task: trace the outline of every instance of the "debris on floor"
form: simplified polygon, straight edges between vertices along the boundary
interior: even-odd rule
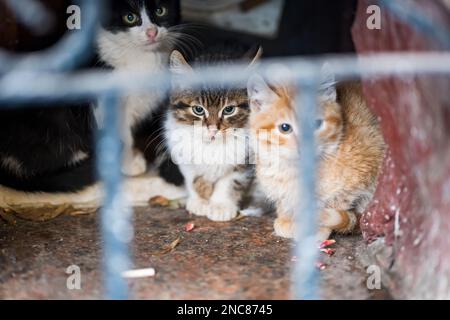
[[[89,214],[94,213],[99,209],[97,208],[75,208],[69,204],[56,205],[48,204],[43,204],[37,207],[23,206],[10,206],[6,208],[0,208],[0,216],[6,220],[13,221],[15,216],[21,219],[40,222],[48,221],[54,219],[59,216],[63,214],[73,215],[72,216]]]
[[[125,274],[138,280],[130,282],[132,297],[141,299],[289,299],[291,279],[292,242],[273,235],[273,216],[252,217],[223,223],[216,223],[205,218],[188,215],[185,210],[165,208],[140,208],[134,216],[135,236],[132,248],[133,263],[137,266],[149,266],[154,270],[137,271]],[[97,214],[73,216],[63,214],[54,219],[40,222],[17,219],[16,226],[0,220],[0,299],[102,299],[102,240],[100,236]],[[333,256],[322,254],[321,261],[326,267],[320,273],[322,298],[327,299],[371,299],[385,296],[385,290],[368,290],[365,284],[368,275],[360,258],[366,248],[361,236],[337,236],[333,248],[335,252]],[[66,286],[67,275],[66,270],[71,265],[79,266],[82,278],[82,290],[68,290]],[[195,226],[195,232],[186,232],[185,227],[191,223]],[[139,276],[147,275],[142,282]],[[350,261],[349,256],[355,257]]]
[[[190,231],[194,230],[195,226],[196,225],[192,222],[190,222],[186,224],[185,229],[186,232],[190,232]]]
[[[317,268],[322,271],[323,269],[324,271],[327,267],[327,266],[326,264],[322,262],[318,262],[316,265]]]
[[[181,240],[181,239],[179,236],[177,239],[173,241],[168,245],[164,246],[165,247],[161,250],[154,253],[153,254],[153,255],[158,256],[167,254],[173,251],[179,244]]]
[[[143,278],[154,277],[156,273],[156,272],[154,268],[146,268],[144,269],[128,270],[122,273],[122,277],[124,278],[133,279]]]
[[[150,206],[153,207],[158,207],[175,209],[179,209],[183,207],[185,203],[184,204],[185,200],[183,199],[175,199],[171,200],[166,198],[162,196],[158,196],[151,198],[149,201]]]
[[[335,251],[335,249],[327,248],[324,248],[320,249],[320,251],[330,256],[334,255]]]
[[[335,244],[336,242],[336,240],[332,239],[327,239],[329,240],[325,240],[319,245],[319,249],[323,249]]]

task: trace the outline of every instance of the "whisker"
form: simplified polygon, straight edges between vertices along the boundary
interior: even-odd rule
[[[164,137],[164,133],[160,133],[150,141],[147,143],[146,144],[145,149],[144,147],[144,152],[146,152],[153,142],[154,142],[158,139],[162,137]],[[160,129],[159,131],[161,131]]]

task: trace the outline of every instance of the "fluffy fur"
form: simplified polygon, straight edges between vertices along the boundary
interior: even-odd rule
[[[385,147],[376,118],[370,111],[362,97],[361,86],[355,83],[342,84],[336,88],[333,79],[326,78],[319,94],[319,104],[315,134],[317,147],[318,171],[316,192],[320,215],[320,227],[317,239],[327,239],[332,231],[347,233],[353,230],[357,224],[357,214],[362,213],[370,201],[375,190],[378,175],[384,154]],[[256,166],[257,177],[267,195],[277,205],[277,218],[274,224],[276,235],[293,239],[296,235],[294,214],[300,207],[300,199],[298,163],[299,158],[297,117],[295,109],[295,93],[291,88],[282,85],[275,87],[269,86],[260,76],[255,76],[249,81],[248,88],[252,114],[250,121],[252,130],[252,139],[257,147]]]
[[[92,135],[96,127],[91,109],[86,105],[70,105],[58,106],[35,106],[30,109],[0,109],[0,184],[8,187],[31,192],[35,191],[50,192],[75,192],[95,183],[95,164],[93,158],[93,139]]]
[[[111,1],[111,9],[109,18],[98,35],[98,49],[101,60],[117,72],[134,72],[138,71],[159,72],[167,69],[169,55],[178,32],[171,32],[171,28],[179,23],[179,0],[124,0],[120,1]],[[124,156],[123,173],[132,176],[143,174],[147,168],[147,163],[142,153],[135,148],[134,131],[139,124],[153,113],[165,99],[165,92],[151,92],[144,94],[135,94],[125,97],[123,103],[123,130],[122,134],[124,145]]]
[[[186,76],[195,72],[178,51],[174,51],[171,56],[170,64],[174,77],[174,89],[170,100],[171,108],[166,121],[166,137],[172,158],[178,165],[184,177],[188,193],[186,208],[193,214],[205,216],[214,221],[227,221],[236,217],[241,207],[246,194],[249,190],[253,176],[252,166],[248,165],[248,146],[247,139],[248,121],[250,112],[245,88],[211,88],[206,84],[197,89],[181,86],[178,80],[180,76]],[[226,64],[233,60],[223,53],[204,54],[195,60],[195,64],[209,65]],[[260,56],[259,50],[255,60]]]
[[[67,203],[74,204],[99,199],[94,155],[93,134],[96,129],[96,122],[89,102],[72,105],[56,103],[53,107],[36,105],[34,108],[13,110],[1,108],[0,113],[0,183],[0,206],[47,203]],[[179,0],[166,1],[112,0],[108,1],[110,14],[98,36],[99,53],[104,63],[121,71],[129,71],[146,69],[150,71],[164,69],[168,62],[168,55],[176,37],[180,35],[175,25],[179,22]],[[161,99],[159,95],[151,94],[125,98],[124,118],[126,123],[124,132],[126,164],[124,171],[133,174],[145,171],[146,162],[132,151],[133,140],[131,132],[133,127],[150,113]],[[134,192],[133,205],[136,198],[142,199],[157,192],[172,198],[182,195],[182,190],[166,183],[155,177],[144,181],[140,188],[134,187],[138,180],[127,180],[127,186]],[[133,26],[126,24],[123,17],[131,12],[139,18]]]

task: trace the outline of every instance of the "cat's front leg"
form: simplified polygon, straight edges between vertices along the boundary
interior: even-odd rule
[[[125,115],[125,120],[124,127],[122,131],[124,147],[123,154],[122,174],[129,176],[138,176],[144,174],[147,170],[147,163],[145,158],[142,152],[134,148],[134,140],[130,120],[128,120],[129,116]]]
[[[229,221],[237,216],[239,209],[238,205],[239,199],[233,187],[234,183],[234,175],[230,175],[220,179],[214,183],[201,176],[198,176],[193,179],[190,185],[190,191],[186,206],[187,211],[193,214],[201,216],[205,216],[214,221]]]
[[[199,216],[206,216],[208,212],[207,209],[208,205],[207,201],[206,201],[198,196],[198,195],[194,193],[195,194],[190,194],[186,202],[186,210],[190,213]]]
[[[131,148],[124,151],[124,161],[122,167],[122,173],[128,176],[138,176],[144,174],[147,170],[147,165],[146,160],[143,154],[138,150]]]
[[[232,173],[218,180],[214,185],[214,190],[212,195],[208,204],[207,217],[214,221],[229,221],[235,218],[239,212],[239,203],[242,197],[242,191],[238,190],[237,185],[239,185],[242,178],[239,173]]]
[[[295,217],[295,205],[291,203],[292,199],[291,200],[289,197],[277,202],[277,217],[274,222],[274,231],[276,235],[285,238],[294,239],[298,238]]]
[[[210,199],[214,189],[214,184],[201,176],[198,176],[192,179],[189,179],[188,185],[188,189],[189,195],[186,204],[186,210],[191,213],[200,216],[208,216],[208,203]]]
[[[278,212],[277,217],[274,222],[274,230],[276,235],[281,237],[286,238],[297,240],[299,236],[294,217],[290,215]],[[318,242],[323,242],[321,241],[327,240],[333,231],[331,227],[319,226],[316,234],[316,238]]]
[[[299,236],[297,230],[295,219],[291,216],[281,214],[278,214],[278,218],[275,219],[274,226],[274,230],[276,235],[281,237],[286,238],[297,240]],[[332,228],[320,226],[316,234],[316,238],[318,242],[321,242],[328,239],[332,232],[334,232]]]
[[[275,219],[274,224],[274,231],[277,236],[285,238],[294,239],[295,239],[297,235],[295,221],[292,215],[288,215],[283,213],[277,213],[278,217]]]

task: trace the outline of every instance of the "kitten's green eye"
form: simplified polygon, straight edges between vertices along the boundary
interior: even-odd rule
[[[279,126],[278,128],[280,132],[284,134],[288,134],[292,132],[293,130],[292,126],[290,124],[284,123],[280,125]]]
[[[234,114],[236,110],[236,107],[234,106],[228,106],[223,109],[223,115],[229,115],[227,116]]]
[[[194,113],[195,114],[199,116],[204,116],[205,114],[205,109],[201,106],[193,106],[192,109]]]
[[[156,16],[161,17],[162,17],[166,15],[168,10],[167,9],[166,7],[158,7],[155,12]]]
[[[126,24],[131,25],[132,25],[136,24],[139,20],[139,16],[133,13],[129,13],[123,16],[123,20]]]

